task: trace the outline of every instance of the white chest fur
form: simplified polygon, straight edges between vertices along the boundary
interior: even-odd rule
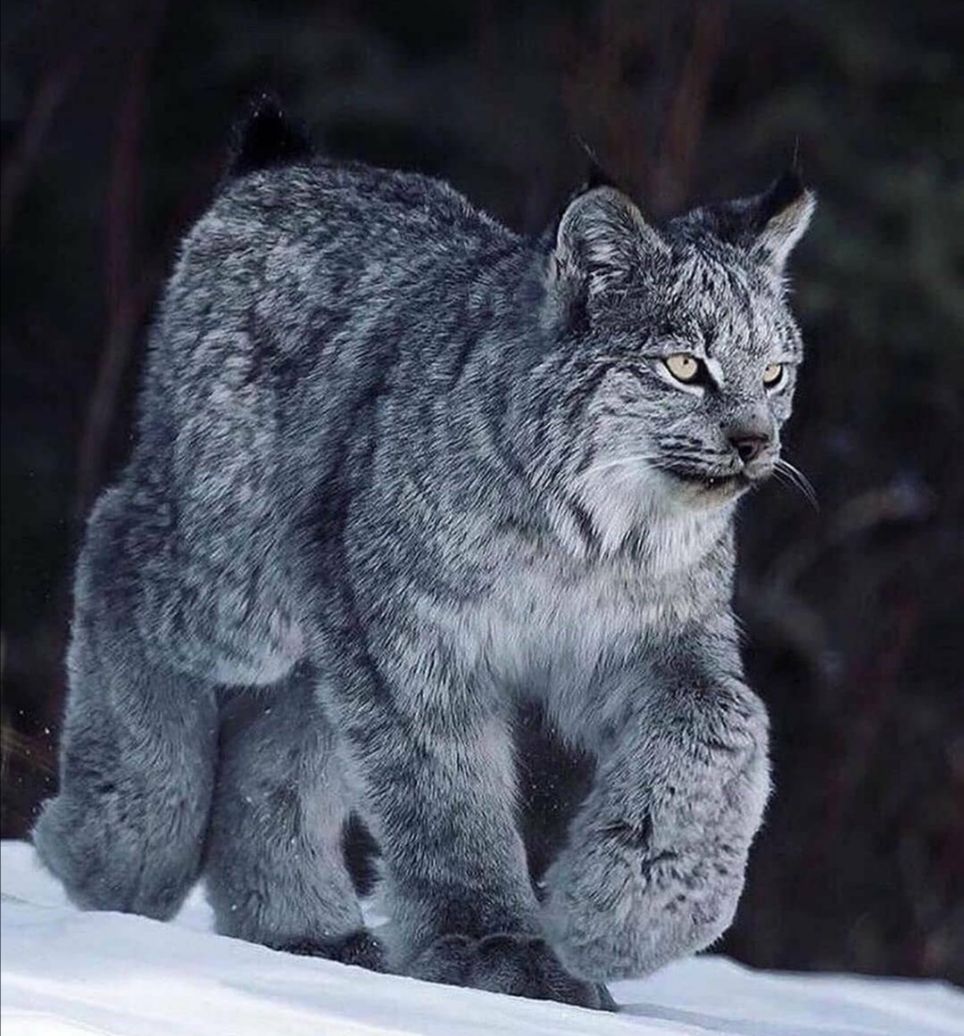
[[[721,525],[681,523],[652,528],[644,550],[593,558],[577,557],[561,549],[538,550],[505,540],[488,543],[489,558],[497,558],[487,593],[454,611],[442,614],[434,603],[422,612],[444,639],[447,656],[455,659],[466,679],[504,693],[542,698],[554,713],[577,711],[587,700],[587,691],[607,668],[605,663],[634,653],[698,618],[719,594],[719,573],[705,563],[709,552],[720,543]]]

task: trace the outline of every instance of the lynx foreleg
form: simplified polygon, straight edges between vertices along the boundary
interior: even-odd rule
[[[380,638],[396,646],[393,654],[376,661],[363,644],[347,642],[329,661],[339,669],[330,687],[328,702],[356,791],[358,807],[381,849],[385,873],[385,903],[395,931],[389,943],[391,966],[418,978],[605,1009],[612,1003],[605,991],[566,973],[542,935],[539,907],[528,876],[523,844],[515,823],[515,780],[509,727],[489,693],[464,676],[424,638],[409,645],[398,635]]]
[[[572,826],[569,844],[548,872],[547,924],[556,952],[572,972],[595,981],[643,975],[680,956],[695,952],[714,942],[731,923],[743,885],[748,850],[768,797],[767,718],[763,705],[732,670],[692,654],[675,658],[672,665],[641,667],[625,712],[625,725],[610,736],[600,759],[595,786]]]

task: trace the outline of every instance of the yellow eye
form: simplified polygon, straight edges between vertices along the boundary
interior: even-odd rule
[[[701,370],[701,362],[696,358],[690,355],[681,353],[672,355],[664,359],[664,364],[672,376],[682,383],[691,383],[697,380]]]
[[[770,364],[764,369],[763,380],[765,387],[774,387],[782,378],[784,369],[782,364]]]

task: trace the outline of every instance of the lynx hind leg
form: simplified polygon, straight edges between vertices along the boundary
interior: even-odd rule
[[[84,908],[133,912],[164,919],[174,914],[198,874],[213,780],[217,719],[213,686],[206,681],[181,674],[159,662],[131,621],[135,610],[125,545],[126,517],[123,493],[111,490],[94,511],[78,569],[72,641],[68,661],[70,687],[61,746],[59,795],[46,803],[32,835],[44,864],[61,879],[72,899]]]
[[[214,909],[218,932],[297,953],[311,954],[382,970],[382,953],[378,941],[365,930],[343,849],[343,831],[350,811],[333,749],[333,737],[315,697],[314,676],[303,664],[278,685],[266,690],[237,692],[223,706],[220,761],[206,853],[205,872],[208,897]]]

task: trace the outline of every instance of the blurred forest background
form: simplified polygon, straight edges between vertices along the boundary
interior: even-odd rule
[[[964,977],[964,220],[963,4],[956,0],[678,0],[457,0],[91,1],[2,0],[2,496],[3,836],[24,836],[39,800],[53,791],[72,561],[90,503],[128,453],[145,329],[180,236],[209,201],[223,169],[230,126],[252,94],[267,86],[281,95],[327,153],[440,175],[516,229],[538,231],[586,173],[582,139],[655,218],[702,200],[759,189],[795,157],[821,196],[817,219],[794,262],[797,308],[810,345],[787,452],[817,486],[820,511],[777,483],[755,495],[743,518],[739,606],[746,625],[749,668],[773,715],[776,793],[752,861],[747,891],[724,951],[760,966]]]

